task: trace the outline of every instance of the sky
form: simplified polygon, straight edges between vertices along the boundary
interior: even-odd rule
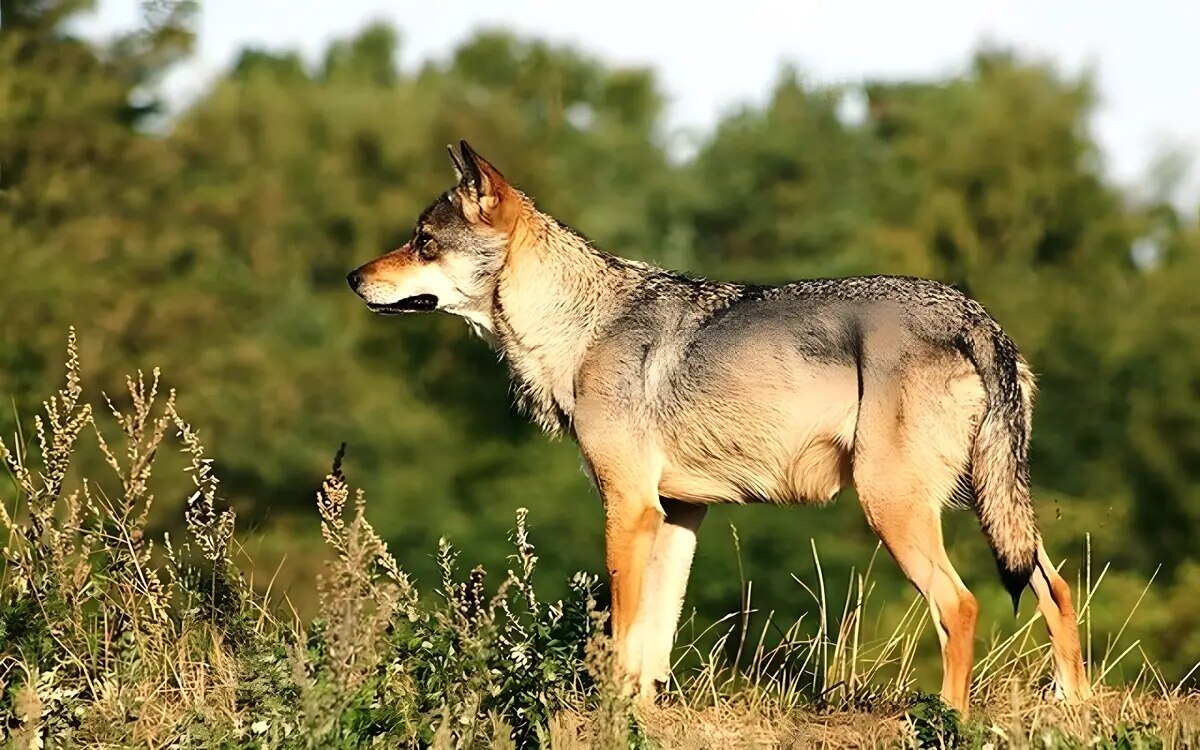
[[[580,48],[616,64],[654,67],[669,101],[669,127],[707,131],[723,112],[765,100],[785,63],[795,65],[806,79],[817,83],[846,84],[862,80],[942,76],[960,71],[983,43],[1009,46],[1034,59],[1051,61],[1067,74],[1093,73],[1101,100],[1091,128],[1103,149],[1107,174],[1132,190],[1147,187],[1152,166],[1166,149],[1184,156],[1184,165],[1200,152],[1200,99],[1194,77],[1200,70],[1200,5],[1191,0],[927,0],[891,1],[739,0],[712,6],[632,0],[581,3],[564,0],[421,0],[201,0],[197,55],[169,77],[166,91],[178,105],[199,94],[244,46],[300,50],[310,60],[318,60],[329,40],[350,35],[375,19],[389,21],[402,32],[402,65],[415,66],[425,59],[442,57],[479,28],[500,26]],[[100,37],[139,25],[140,0],[100,0],[93,15],[80,20],[83,32]],[[1174,198],[1194,210],[1200,195],[1200,177],[1193,168]]]

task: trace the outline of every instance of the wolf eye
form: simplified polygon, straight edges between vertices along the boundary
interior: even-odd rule
[[[427,234],[423,232],[419,232],[414,238],[412,245],[415,251],[423,257],[432,257],[434,248],[431,246],[432,242],[432,238]]]

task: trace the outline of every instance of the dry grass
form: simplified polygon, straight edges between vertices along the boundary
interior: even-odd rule
[[[537,561],[523,512],[517,517],[510,571],[493,587],[479,568],[460,574],[454,549],[443,542],[437,553],[443,580],[435,598],[421,597],[370,524],[363,495],[350,489],[337,461],[316,498],[322,533],[331,554],[319,581],[320,617],[307,624],[269,604],[233,563],[240,556],[233,512],[224,506],[202,440],[176,410],[173,394],[159,394],[158,376],[131,378],[121,409],[106,398],[111,418],[102,425],[84,401],[73,337],[68,352],[66,383],[35,421],[31,448],[21,434],[0,447],[13,481],[0,510],[5,563],[0,580],[0,739],[12,747],[508,747],[534,745],[565,747],[1185,747],[1200,744],[1200,695],[1166,682],[1137,646],[1115,632],[1102,652],[1092,653],[1090,609],[1107,572],[1082,582],[1084,620],[1096,699],[1073,707],[1056,700],[1046,682],[1051,659],[1034,615],[1011,636],[991,644],[978,662],[973,714],[965,723],[932,697],[915,694],[911,665],[927,616],[916,599],[893,632],[873,635],[864,622],[874,593],[870,566],[837,596],[827,592],[816,547],[817,581],[805,582],[821,625],[815,635],[793,625],[769,647],[772,615],[753,631],[752,587],[741,610],[679,648],[678,676],[656,705],[632,705],[612,680],[612,660],[594,602],[595,576],[577,575],[566,600],[543,603],[533,585]],[[149,538],[154,459],[175,440],[195,485],[184,510],[184,539]],[[86,438],[104,459],[108,476],[78,477],[71,470],[78,443]],[[1138,674],[1130,684],[1110,685],[1118,665]],[[114,427],[121,440],[105,439]]]

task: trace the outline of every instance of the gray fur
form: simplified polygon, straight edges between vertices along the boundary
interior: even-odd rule
[[[912,277],[880,276],[802,280],[778,286],[758,286],[698,278],[606,254],[549,217],[533,212],[527,220],[539,243],[548,249],[565,290],[545,290],[571,300],[569,309],[559,305],[560,318],[540,317],[535,324],[559,337],[588,342],[571,365],[570,398],[547,377],[544,346],[531,345],[507,312],[505,282],[495,261],[495,245],[481,241],[459,209],[452,190],[423,213],[418,232],[430,232],[446,253],[478,253],[478,272],[489,278],[475,282],[492,292],[488,311],[497,347],[509,364],[519,403],[546,432],[575,431],[575,401],[588,351],[621,342],[629,355],[605,360],[603,377],[619,380],[629,389],[654,381],[662,388],[646,395],[647,417],[690,414],[693,393],[720,400],[711,383],[747,364],[732,361],[739,342],[753,336],[773,343],[775,357],[763,367],[784,369],[813,363],[854,368],[859,400],[864,396],[862,368],[920,369],[913,353],[932,348],[966,358],[978,370],[988,403],[971,458],[973,469],[967,473],[982,523],[1009,589],[1018,593],[1028,580],[1039,540],[1028,492],[1026,437],[1029,423],[1016,372],[1023,365],[1013,343],[979,303],[944,283]],[[800,502],[817,498],[790,496],[785,483],[741,482],[725,502]],[[732,458],[758,450],[760,439],[723,441]],[[714,444],[701,449],[712,461],[722,457]],[[583,293],[563,293],[573,287]]]
[[[973,501],[1005,582],[1016,598],[1035,570],[1041,545],[1028,488],[1028,444],[1034,379],[1012,342],[982,305],[944,283],[911,277],[885,276],[805,280],[773,287],[700,279],[605,253],[543,213],[465,145],[455,165],[463,180],[422,214],[416,234],[437,252],[417,253],[410,244],[351,273],[351,284],[376,310],[421,295],[470,320],[508,362],[519,404],[549,433],[567,432],[575,439],[606,504],[610,568],[616,582],[624,564],[646,565],[645,548],[626,541],[655,526],[641,511],[710,503],[824,503],[853,481],[868,519],[913,581],[930,600],[946,653],[961,661],[962,639],[973,632],[975,604],[941,550],[940,531],[905,531],[917,518],[936,523],[941,507],[965,496]],[[661,638],[638,632],[648,616],[618,615],[614,599],[614,625],[628,670],[660,672],[664,655],[653,651]],[[963,703],[969,666],[947,667],[946,693]],[[678,557],[690,557],[692,527],[680,540]],[[930,582],[913,577],[913,566],[933,565]]]

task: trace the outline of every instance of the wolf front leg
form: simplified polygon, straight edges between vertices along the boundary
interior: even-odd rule
[[[668,682],[671,671],[671,654],[696,546],[696,534],[707,510],[706,506],[687,503],[663,497],[661,501],[665,517],[655,537],[642,588],[641,602],[631,641],[642,645],[639,692],[647,697],[654,694],[657,682]]]
[[[609,573],[612,602],[611,626],[618,666],[627,682],[625,688],[632,689],[640,680],[643,653],[642,629],[634,627],[640,609],[648,564],[656,535],[663,522],[663,515],[655,497],[649,498],[640,494],[607,489],[604,493],[606,521],[605,531],[607,568]]]

